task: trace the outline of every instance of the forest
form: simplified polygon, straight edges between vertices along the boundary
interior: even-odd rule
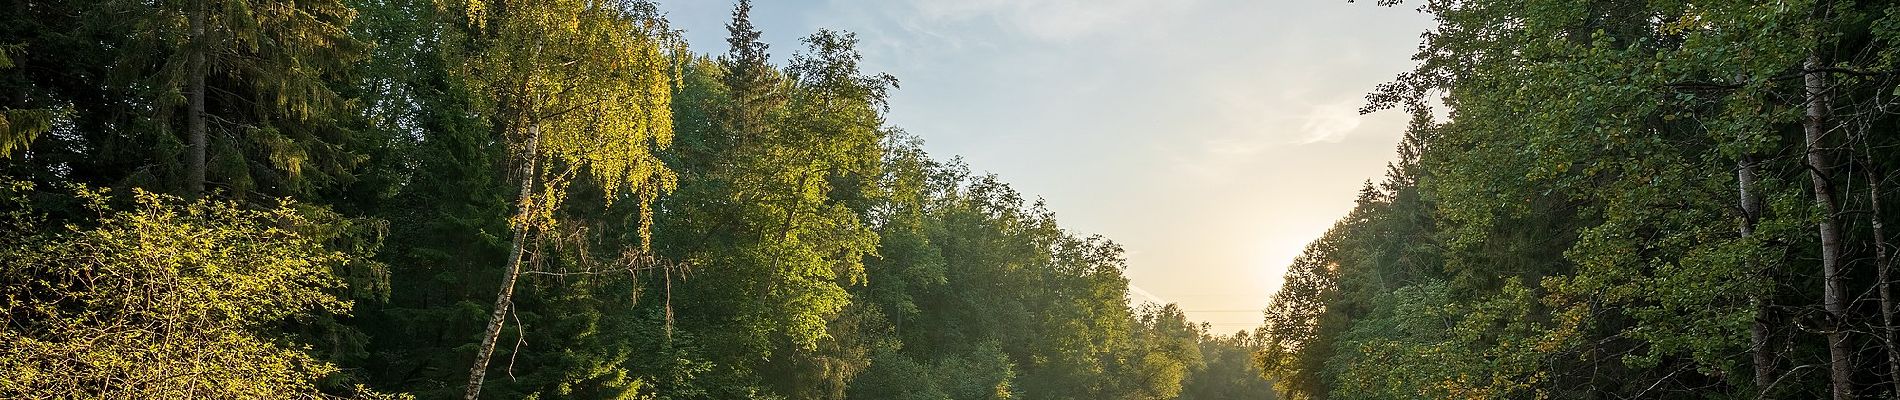
[[[956,159],[926,154],[920,139],[885,121],[898,78],[861,69],[855,34],[828,30],[809,33],[787,61],[775,63],[743,0],[733,7],[727,43],[687,43],[654,3],[634,0],[9,0],[0,10],[0,398],[205,399],[362,398],[567,399],[1268,399],[1276,395],[1253,359],[1263,337],[1190,322],[1175,304],[1130,304],[1124,249],[1113,241],[1064,229],[1043,203]]]
[[[1415,56],[1416,67],[1373,91],[1363,112],[1408,112],[1414,118],[1384,179],[1366,183],[1355,209],[1297,258],[1265,314],[1259,364],[1287,399],[1491,398],[1506,399],[1888,399],[1900,397],[1900,344],[1895,341],[1894,257],[1895,169],[1899,167],[1900,5],[1889,1],[1812,0],[1762,1],[1380,0],[1378,5],[1416,7],[1435,18]]]
[[[1108,238],[1064,228],[1045,202],[956,157],[926,153],[923,140],[888,121],[899,77],[866,69],[857,34],[818,29],[790,51],[767,46],[745,0],[734,3],[724,43],[692,43],[648,0],[7,0],[0,15],[0,398],[735,399],[1900,399],[1900,325],[1896,325],[1894,204],[1900,201],[1900,2],[1859,0],[1375,0],[1369,6],[1413,8],[1433,19],[1406,71],[1370,91],[1360,113],[1402,113],[1411,120],[1382,179],[1366,181],[1352,210],[1293,260],[1256,330],[1218,332],[1177,305],[1130,301],[1127,250]]]

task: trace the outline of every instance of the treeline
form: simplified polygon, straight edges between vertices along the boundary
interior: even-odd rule
[[[1896,168],[1900,168],[1895,96],[1900,90],[1900,4],[1882,1],[1505,1],[1422,1],[1438,24],[1423,36],[1417,68],[1372,93],[1366,112],[1399,108],[1415,116],[1384,182],[1364,188],[1355,210],[1299,256],[1267,312],[1259,363],[1288,397],[1307,399],[1467,398],[1846,399],[1900,397],[1900,343],[1895,343],[1893,276]]]
[[[854,35],[830,31],[812,33],[786,65],[773,65],[743,0],[736,6],[726,55],[693,53],[652,3],[631,0],[158,0],[11,0],[0,9],[0,279],[0,398],[374,398],[929,399],[1217,399],[1274,396],[1249,357],[1263,344],[1257,335],[1217,335],[1172,305],[1130,307],[1121,247],[1061,229],[1050,212],[993,177],[926,155],[919,141],[884,121],[895,77],[862,71]]]

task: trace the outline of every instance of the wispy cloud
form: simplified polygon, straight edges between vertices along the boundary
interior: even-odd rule
[[[1130,283],[1129,288],[1130,298],[1148,301],[1158,304],[1169,304],[1168,301],[1145,290]]]
[[[917,13],[930,21],[957,22],[978,19],[990,19],[1007,28],[1040,40],[1067,41],[1131,25],[1139,19],[1151,17],[1160,11],[1179,10],[1191,5],[1195,0],[1156,1],[1152,0],[968,0],[952,1],[930,0],[913,0],[908,3]]]
[[[1359,127],[1363,118],[1357,111],[1364,101],[1355,98],[1343,101],[1314,105],[1305,116],[1301,129],[1303,137],[1298,143],[1303,145],[1317,143],[1337,143],[1345,140],[1347,136]]]

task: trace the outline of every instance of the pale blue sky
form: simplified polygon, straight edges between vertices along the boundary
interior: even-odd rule
[[[892,100],[891,123],[925,139],[930,153],[944,159],[960,154],[974,170],[997,173],[1025,195],[1045,198],[1064,226],[1083,234],[1100,233],[1128,249],[1134,296],[1180,303],[1192,319],[1213,323],[1220,332],[1253,328],[1291,258],[1349,210],[1362,181],[1380,177],[1406,120],[1398,111],[1356,116],[1363,94],[1413,65],[1409,59],[1431,19],[1407,6],[1392,8],[1334,0],[756,0],[753,18],[780,61],[801,48],[796,40],[822,27],[858,33],[866,71],[889,72],[903,81]],[[661,7],[698,52],[722,54],[731,0],[661,0]]]

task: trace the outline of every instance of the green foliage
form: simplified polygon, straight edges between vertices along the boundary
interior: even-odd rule
[[[1296,398],[1570,398],[1600,396],[1632,398],[1810,398],[1830,391],[1826,373],[1809,374],[1807,368],[1842,371],[1853,381],[1835,393],[1892,393],[1900,357],[1871,357],[1892,350],[1887,272],[1878,202],[1892,197],[1884,166],[1892,158],[1865,147],[1893,141],[1872,131],[1893,121],[1867,114],[1891,88],[1890,41],[1879,36],[1895,15],[1884,5],[1841,2],[1609,1],[1425,1],[1421,8],[1438,19],[1418,54],[1419,66],[1369,96],[1368,112],[1401,106],[1416,116],[1385,183],[1362,194],[1359,206],[1297,261],[1267,314],[1266,345],[1258,357],[1264,372]],[[1848,292],[1861,293],[1840,317],[1821,321],[1824,276],[1816,231],[1829,207],[1863,211],[1843,226],[1855,269],[1847,272]],[[1869,356],[1830,359],[1825,337],[1840,336]],[[1833,205],[1819,204],[1808,193],[1862,187]],[[1801,123],[1817,121],[1827,133],[1820,143],[1805,143]],[[1821,93],[1808,92],[1802,82],[1816,73],[1835,83]],[[1825,326],[1857,326],[1871,334],[1832,334]],[[1450,117],[1435,122],[1428,111],[1437,99]],[[1823,104],[1820,120],[1803,113],[1809,104]],[[1825,169],[1802,159],[1810,152],[1820,153]],[[1803,62],[1816,58],[1827,60],[1820,71]]]
[[[1189,372],[1183,384],[1180,400],[1205,400],[1247,398],[1271,400],[1278,397],[1270,382],[1262,378],[1262,372],[1253,362],[1253,354],[1261,349],[1261,336],[1257,332],[1239,331],[1229,335],[1215,335],[1203,325],[1199,342],[1200,352],[1205,364]]]
[[[1139,398],[1154,399],[1170,399],[1180,397],[1187,377],[1190,371],[1205,369],[1207,365],[1203,359],[1200,343],[1203,339],[1201,333],[1187,321],[1184,313],[1174,304],[1159,306],[1149,304],[1140,310],[1136,317],[1137,326],[1134,333],[1135,351],[1130,360],[1137,375],[1136,394]]]
[[[794,399],[1143,399],[1264,397],[1272,392],[1245,361],[1258,339],[1209,335],[1173,306],[1130,308],[1122,247],[1107,239],[1063,230],[1048,209],[994,177],[924,153],[921,141],[884,121],[896,78],[862,69],[855,34],[818,30],[782,65],[774,65],[743,1],[736,7],[724,58],[693,54],[649,1],[379,0],[268,2],[196,1],[57,0],[29,3],[2,17],[0,171],[38,186],[13,186],[0,229],[6,320],[0,343],[0,397],[380,397],[383,391],[436,399],[462,396],[472,354],[491,354],[480,395],[489,398]],[[190,100],[196,54],[205,58],[209,200],[185,204],[167,193],[189,192]],[[76,185],[139,193],[130,199],[28,190]],[[203,17],[204,34],[192,34],[193,17]]]
[[[99,132],[86,132],[93,141],[124,145],[157,144],[158,148],[139,149],[163,167],[125,178],[143,186],[168,187],[184,179],[185,115],[188,111],[190,56],[203,53],[206,63],[205,109],[208,119],[207,173],[212,186],[236,193],[259,191],[273,195],[306,194],[326,186],[350,182],[364,155],[345,145],[355,140],[343,117],[355,102],[338,94],[337,86],[367,54],[369,45],[349,31],[357,12],[343,1],[203,1],[204,34],[194,40],[189,22],[195,0],[145,1],[102,0],[73,3],[97,8],[88,24],[117,35],[114,60],[108,72],[109,87],[137,102],[129,115],[87,115],[166,135],[154,137],[115,137]]]
[[[37,136],[50,130],[54,113],[49,109],[10,109],[0,108],[0,158],[11,157],[14,153],[23,151]],[[21,45],[0,45],[0,72],[16,67],[10,54],[21,51]]]
[[[337,367],[312,357],[306,349],[269,334],[274,323],[347,312],[352,303],[335,293],[345,281],[335,273],[358,259],[324,247],[322,233],[334,215],[299,210],[289,203],[254,212],[227,202],[200,201],[189,204],[169,196],[135,190],[129,211],[112,210],[105,192],[79,188],[76,199],[99,219],[49,230],[38,210],[26,208],[28,196],[42,196],[31,184],[14,182],[2,193],[10,202],[7,232],[39,232],[8,239],[0,252],[8,261],[3,275],[4,329],[0,331],[0,393],[8,397],[61,398],[79,395],[101,398],[323,398],[318,381],[338,371]]]
[[[655,150],[667,147],[673,138],[669,66],[666,51],[668,29],[650,3],[592,0],[527,2],[472,0],[462,5],[469,25],[466,35],[476,49],[459,68],[463,79],[481,95],[475,103],[487,106],[493,123],[500,128],[517,165],[527,165],[535,179],[521,189],[528,192],[518,226],[548,226],[565,200],[567,186],[584,170],[589,183],[609,202],[631,195],[642,208],[676,185],[676,176],[658,160]],[[650,216],[643,210],[639,233],[647,234]]]

